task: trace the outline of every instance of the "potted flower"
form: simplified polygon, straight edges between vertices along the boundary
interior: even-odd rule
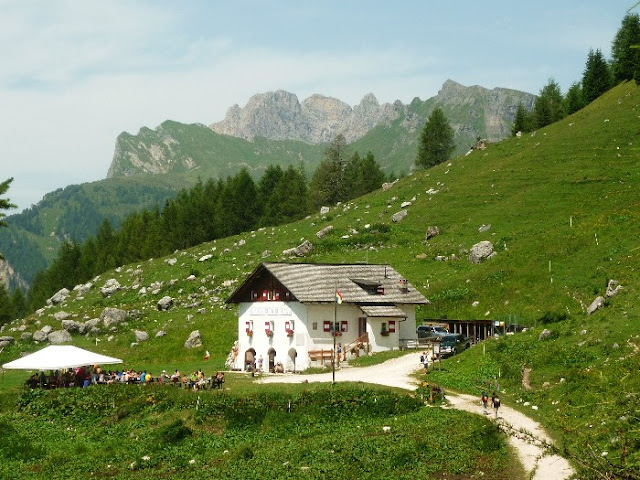
[[[268,329],[264,331],[268,337],[273,337],[273,331],[269,329]]]
[[[294,333],[294,330],[290,329],[286,329],[286,333],[288,337],[293,337]]]
[[[382,336],[388,336],[390,332],[387,330],[382,330],[381,333]]]
[[[250,337],[253,335],[253,331],[250,329],[246,329],[246,335]]]

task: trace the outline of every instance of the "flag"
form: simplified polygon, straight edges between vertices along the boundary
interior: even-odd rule
[[[337,288],[336,290],[336,301],[338,304],[342,304],[343,300],[343,298],[341,293]]]

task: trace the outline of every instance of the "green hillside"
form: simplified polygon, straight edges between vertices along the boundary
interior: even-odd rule
[[[619,86],[574,115],[530,135],[510,139],[400,180],[394,187],[333,208],[324,218],[317,214],[293,224],[256,231],[175,253],[172,267],[165,259],[153,259],[103,274],[93,282],[98,287],[114,277],[125,287],[110,298],[103,298],[95,287],[80,300],[73,294],[66,303],[25,320],[26,332],[56,322],[51,315],[60,309],[77,315],[76,319],[97,317],[106,305],[137,312],[125,325],[93,337],[77,337],[73,343],[125,359],[134,368],[191,370],[201,366],[204,349],[212,353],[213,368],[221,368],[238,331],[235,312],[223,300],[262,260],[281,260],[281,252],[308,238],[315,247],[304,261],[390,263],[433,302],[419,311],[418,318],[489,318],[527,326],[529,331],[486,342],[444,362],[444,370],[434,377],[447,387],[478,394],[484,382],[498,380],[504,390],[504,403],[521,409],[544,424],[556,438],[562,454],[569,457],[582,478],[638,478],[640,459],[639,359],[640,293],[637,269],[640,264],[640,88],[629,82]],[[469,262],[468,249],[484,239],[493,242],[497,255],[479,264]],[[624,287],[593,315],[586,315],[586,307],[604,291],[612,278]],[[0,353],[2,363],[38,346],[18,341]],[[187,351],[182,345],[191,331],[201,329],[204,347]],[[157,311],[156,302],[165,294],[175,298],[176,306],[167,312]],[[148,330],[151,339],[132,348],[133,328]],[[163,282],[157,294],[141,295],[132,285],[139,283],[148,288],[155,282]],[[396,224],[390,219],[404,201],[411,201],[406,218]],[[24,380],[25,374],[5,373],[6,389]],[[328,225],[334,225],[332,233],[318,240],[314,233]],[[428,226],[437,226],[441,234],[427,241],[425,235]],[[19,320],[4,331],[20,339]],[[530,386],[523,386],[522,369],[530,369]],[[546,339],[538,340],[544,327],[551,331]],[[154,334],[162,329],[168,334],[157,339]],[[213,254],[211,260],[199,261],[204,254]],[[481,225],[491,225],[483,234],[478,231]]]

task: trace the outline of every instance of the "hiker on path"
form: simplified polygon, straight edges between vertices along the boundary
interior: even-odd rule
[[[486,392],[483,392],[481,398],[483,406],[484,413],[487,414],[488,414],[487,408],[488,402],[488,396]]]
[[[428,357],[427,352],[423,352],[423,353],[421,356],[421,363],[422,361],[424,368],[424,370],[425,376],[428,372]]]
[[[492,396],[492,403],[495,413],[495,417],[497,420],[498,416],[498,411],[500,407],[500,403],[501,404],[499,396],[494,392]]]

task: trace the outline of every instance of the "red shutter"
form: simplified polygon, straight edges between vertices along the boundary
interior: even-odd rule
[[[394,334],[396,326],[396,321],[392,320],[390,321],[389,322],[389,332]]]
[[[325,332],[330,332],[331,330],[331,322],[329,321],[324,321],[323,323],[323,327]]]

